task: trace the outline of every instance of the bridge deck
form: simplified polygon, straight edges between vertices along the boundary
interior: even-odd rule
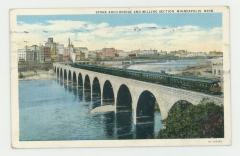
[[[156,72],[143,71],[139,70],[125,69],[109,67],[106,67],[94,65],[85,64],[73,63],[75,64],[70,64],[72,67],[77,68],[88,70],[101,73],[117,76],[127,78],[143,81],[153,83],[160,84],[172,87],[201,92],[207,93],[209,94],[220,95],[223,93],[218,89],[212,90],[213,85],[214,86],[219,86],[219,80],[215,79],[211,79],[203,77],[185,76],[178,76],[164,73],[164,72],[160,73]]]

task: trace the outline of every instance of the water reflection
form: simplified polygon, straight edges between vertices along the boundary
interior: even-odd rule
[[[113,138],[114,134],[115,120],[115,113],[113,112],[109,112],[104,114],[103,115],[103,121],[105,128],[105,132],[106,136],[111,137],[109,138]]]
[[[96,108],[97,107],[101,106],[101,97],[99,95],[93,94],[92,97],[93,95],[92,102],[92,109]]]
[[[133,131],[132,112],[130,111],[120,111],[116,113],[116,127],[117,135],[118,139],[132,139],[133,137]]]
[[[79,100],[82,101],[83,99],[83,86],[79,86],[77,87]]]
[[[137,124],[136,125],[136,139],[150,139],[154,138],[154,124],[152,123],[139,123]]]
[[[89,89],[84,89],[84,99],[86,102],[90,102],[91,100],[91,90]]]
[[[110,112],[102,114],[95,114],[88,117],[93,119],[91,120],[96,120],[96,118],[101,121],[102,124],[104,128],[104,133],[106,137],[106,138],[111,139],[115,138],[118,139],[150,139],[156,138],[157,135],[162,126],[163,125],[157,121],[161,121],[160,113],[159,112],[155,112],[154,119],[152,119],[152,122],[149,122],[149,118],[148,120],[147,117],[143,117],[136,120],[140,121],[142,121],[135,125],[133,123],[132,110],[129,110],[122,108],[119,107],[117,113],[113,112]],[[62,80],[57,80],[57,82],[67,90],[73,93],[76,98],[77,96],[80,102],[86,101],[84,102],[89,102],[87,106],[89,110],[93,109],[100,106],[101,104],[101,96],[98,94],[93,94],[91,100],[91,90],[89,89],[84,89],[83,86],[79,86],[76,84],[74,85],[70,83],[67,83]],[[104,106],[109,104],[113,105],[115,100],[111,99],[104,99],[103,102]],[[91,106],[88,105],[90,104]]]
[[[76,85],[75,86],[73,85],[72,87],[73,93],[75,96],[76,97],[78,93],[78,89]]]
[[[136,139],[152,139],[157,138],[158,134],[160,130],[163,126],[161,120],[162,122],[160,112],[156,111],[153,118],[152,117],[145,116],[137,119],[138,120],[139,120],[138,124],[136,124]],[[152,118],[152,119],[149,120],[149,118]]]
[[[67,87],[68,89],[68,91],[72,92],[72,91],[73,87],[72,89],[72,84],[73,83],[69,82]]]

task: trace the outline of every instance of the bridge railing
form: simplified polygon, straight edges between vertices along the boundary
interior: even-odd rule
[[[89,64],[74,63],[69,65],[73,67],[88,70],[101,73],[117,76],[127,78],[153,83],[164,85],[172,87],[195,91],[218,95],[222,94],[221,90],[220,85],[219,86],[220,81],[216,79],[212,79],[208,78],[191,76],[178,76],[170,74],[163,72],[160,73],[156,72],[143,71],[139,70],[125,69],[120,68],[108,67],[101,66]]]

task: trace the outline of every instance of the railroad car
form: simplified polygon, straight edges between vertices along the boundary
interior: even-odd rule
[[[172,87],[201,92],[209,94],[220,95],[222,94],[222,90],[220,86],[220,81],[216,79],[205,78],[201,77],[191,76],[180,76],[164,73],[166,72],[157,73],[159,72],[153,72],[137,70],[108,67],[98,66],[96,65],[86,64],[72,63],[74,64],[69,64],[73,67],[80,68],[88,70],[116,76],[134,79],[163,85]]]

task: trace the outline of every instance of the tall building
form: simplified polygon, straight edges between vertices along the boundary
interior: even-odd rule
[[[57,54],[62,54],[63,56],[64,52],[64,44],[57,44],[57,48],[56,46],[57,50]]]
[[[53,43],[53,38],[51,37],[49,38],[48,39],[48,43]]]
[[[39,57],[38,58],[40,63],[44,63],[44,46],[43,45],[39,45]]]
[[[43,60],[42,48],[40,46],[36,45],[33,45],[29,47],[29,48],[31,52],[30,56],[31,55],[32,55],[31,58],[32,56],[31,61],[36,62],[42,62]]]
[[[18,60],[20,61],[33,62],[37,63],[45,61],[44,60],[43,51],[43,47],[41,46],[35,45],[31,45],[33,46],[29,46],[24,49],[18,49]]]
[[[57,50],[56,48],[57,52],[57,60],[55,61],[59,62],[63,62],[63,56],[65,51],[64,44],[57,44],[57,48],[56,46]]]
[[[57,43],[53,43],[51,47],[50,46],[51,58],[52,62],[55,62],[57,58]]]
[[[48,38],[47,43],[46,41],[45,46],[50,48],[54,42],[53,43],[53,38]]]
[[[68,48],[64,48],[63,61],[66,62],[70,61],[70,56]]]
[[[53,38],[48,38],[48,40],[45,44],[45,48],[46,47],[50,48],[50,53],[52,63],[53,62],[55,62],[57,58],[57,43],[54,42]]]
[[[74,46],[71,42],[70,38],[68,38],[68,47],[67,48],[70,59],[72,62],[75,62],[76,55],[74,51]]]
[[[88,48],[86,47],[74,47],[74,53],[76,54],[75,61],[85,60],[83,59],[88,58]]]
[[[50,47],[45,47],[47,46],[43,47],[44,55],[44,62],[51,62],[51,54]]]

